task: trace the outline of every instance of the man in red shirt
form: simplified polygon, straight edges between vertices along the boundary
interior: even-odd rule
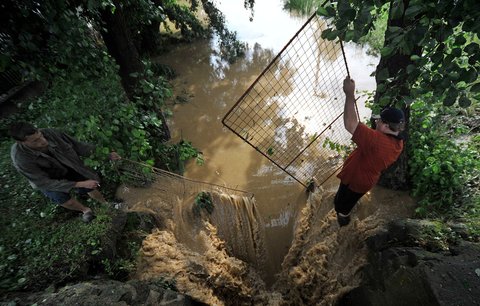
[[[404,115],[402,111],[398,109],[389,107],[385,108],[380,114],[380,118],[376,120],[376,125],[375,129],[371,129],[364,124],[358,121],[354,106],[355,100],[355,82],[347,76],[343,84],[343,89],[346,95],[343,119],[345,127],[352,135],[352,140],[356,143],[357,147],[349,156],[344,163],[341,171],[337,176],[341,181],[340,185],[334,200],[335,208],[339,225],[344,226],[350,223],[350,212],[356,204],[358,200],[376,184],[383,170],[387,169],[390,165],[396,161],[403,149],[403,140],[399,134],[404,128]]]

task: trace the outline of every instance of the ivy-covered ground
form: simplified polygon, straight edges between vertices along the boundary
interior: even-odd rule
[[[43,195],[31,188],[27,181],[18,174],[11,164],[9,153],[9,141],[3,140],[1,144],[0,160],[1,168],[0,172],[1,182],[0,191],[1,209],[0,218],[2,235],[0,239],[0,289],[6,291],[24,289],[38,289],[45,288],[54,283],[66,282],[79,277],[84,270],[89,257],[100,252],[99,237],[104,234],[111,221],[107,207],[96,203],[90,202],[97,214],[97,220],[89,224],[84,224],[77,213],[67,211],[48,202]]]

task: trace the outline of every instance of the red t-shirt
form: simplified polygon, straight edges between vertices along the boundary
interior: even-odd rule
[[[363,123],[359,123],[353,135],[352,140],[357,144],[357,148],[349,155],[344,164],[341,171],[337,176],[343,184],[348,185],[349,189],[358,193],[366,193],[376,184],[382,171],[389,167],[398,157],[403,149],[403,141],[394,137],[375,130],[368,127]]]

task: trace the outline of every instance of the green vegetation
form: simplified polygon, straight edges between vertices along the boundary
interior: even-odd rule
[[[367,53],[377,56],[379,56],[382,49],[384,45],[385,36],[385,32],[387,28],[388,16],[388,11],[389,5],[385,5],[379,9],[379,17],[374,21],[372,29],[364,36],[359,39],[359,43],[366,45],[368,49]]]
[[[197,216],[197,217],[201,215],[201,211],[204,210],[209,214],[213,213],[214,207],[214,206],[211,194],[207,192],[202,191],[195,197],[194,204],[192,210],[195,216]]]
[[[0,240],[0,290],[14,290],[26,288],[35,289],[47,287],[53,283],[60,283],[85,276],[88,260],[102,251],[99,239],[105,232],[111,220],[107,208],[98,204],[91,202],[97,213],[97,219],[90,224],[84,224],[75,212],[70,213],[49,203],[39,192],[33,190],[25,179],[21,178],[11,164],[9,153],[9,146],[2,142],[0,154],[1,176],[0,197],[2,201],[0,220],[2,227],[2,234]]]
[[[286,0],[284,4],[284,8],[291,11],[295,11],[300,13],[300,14],[309,16],[310,15],[314,12],[315,12],[318,6],[320,6],[322,1],[318,0]]]
[[[339,154],[341,155],[342,159],[346,159],[351,152],[352,152],[354,148],[354,144],[350,142],[349,144],[343,144],[337,143],[330,139],[331,138],[326,137],[322,145],[323,149],[324,148],[328,147],[330,150],[335,151]]]
[[[419,198],[417,212],[419,216],[426,217],[449,219],[459,219],[468,221],[472,230],[477,236],[480,232],[480,161],[478,157],[479,138],[478,129],[478,102],[466,111],[458,108],[445,108],[440,101],[437,105],[421,102],[412,103],[411,114],[412,118],[408,149],[410,158],[409,164],[414,196]]]
[[[358,42],[363,45],[366,45],[368,49],[367,53],[374,55],[380,55],[380,51],[383,47],[384,43],[385,33],[387,27],[388,15],[388,11],[389,5],[387,4],[379,9],[379,16],[373,23],[372,29],[366,35],[361,37]],[[305,16],[309,16],[319,9],[327,1],[321,0],[286,0],[284,3],[284,8],[290,11],[295,11]]]
[[[317,13],[329,19],[331,26],[322,33],[323,38],[358,42],[372,31],[377,20],[384,18],[386,5],[390,5],[385,41],[381,50],[381,62],[375,73],[378,87],[375,102],[381,105],[392,103],[400,105],[401,103],[410,104],[422,94],[427,92],[434,93],[436,97],[443,100],[445,105],[452,105],[456,102],[463,107],[468,107],[473,99],[477,100],[480,88],[477,84],[477,72],[480,67],[480,57],[478,39],[480,31],[473,20],[479,17],[480,4],[475,1],[467,1],[459,3],[448,1],[380,1],[342,0],[340,1],[329,1],[326,6],[318,9]]]
[[[84,76],[93,71],[77,69],[72,65],[69,70],[59,71],[51,80],[51,85],[42,96],[23,103],[20,112],[6,119],[0,120],[0,128],[4,136],[9,123],[16,120],[26,120],[34,123],[40,127],[55,127],[67,132],[79,139],[96,144],[96,153],[84,161],[103,176],[102,191],[111,198],[115,191],[115,187],[124,177],[111,163],[107,162],[107,155],[113,148],[125,158],[167,165],[177,165],[176,160],[167,153],[176,147],[162,142],[160,119],[155,109],[147,104],[153,103],[152,99],[137,100],[134,104],[126,98],[112,60],[105,56],[96,62],[103,65],[103,71],[94,78]],[[37,191],[33,190],[26,180],[17,173],[11,164],[9,153],[12,140],[5,136],[0,139],[1,155],[0,165],[2,181],[1,191],[2,207],[1,221],[2,227],[2,236],[0,240],[0,280],[0,290],[39,289],[77,279],[87,277],[88,267],[102,251],[100,240],[112,224],[112,209],[93,202],[89,204],[95,210],[97,217],[90,225],[82,223],[77,214],[55,206]],[[103,266],[97,266],[99,271],[104,270],[113,276],[128,273],[133,267],[136,257],[130,256],[125,259],[120,258],[116,261],[102,260]],[[142,90],[160,101],[169,96],[169,89],[162,77],[152,77],[156,83],[144,80]],[[190,157],[194,157],[196,152],[192,151]],[[188,154],[183,154],[183,158],[188,159]]]

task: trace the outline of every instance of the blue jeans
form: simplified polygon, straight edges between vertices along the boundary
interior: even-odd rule
[[[58,205],[62,205],[63,204],[71,199],[71,195],[69,193],[56,191],[41,190],[42,193],[51,200]],[[75,193],[83,195],[93,191],[93,189],[83,188],[74,188],[72,189]]]

